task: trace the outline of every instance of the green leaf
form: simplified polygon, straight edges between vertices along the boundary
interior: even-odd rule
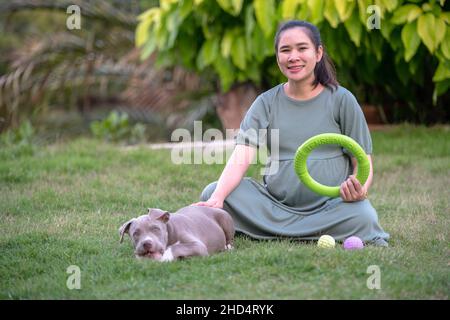
[[[327,31],[322,31],[322,37],[326,46],[326,49],[328,54],[336,64],[337,65],[341,65],[342,63],[342,59],[340,53],[338,49],[337,39],[333,36],[334,34],[334,30],[330,30],[333,32],[329,32],[330,29],[325,30]]]
[[[238,16],[240,13],[242,9],[243,4],[243,0],[216,0],[220,7],[225,11],[230,14],[234,16]]]
[[[351,39],[355,44],[358,48],[360,45],[361,36],[362,30],[362,25],[359,20],[359,18],[357,12],[355,11],[353,15],[348,20],[344,22],[344,25]]]
[[[201,23],[203,34],[207,40],[213,37],[214,35],[212,31],[210,30],[209,25],[209,19],[207,15],[203,15],[201,22]]]
[[[306,5],[308,4],[304,4],[300,6],[300,10],[297,13],[297,14],[296,18],[301,20],[305,20],[307,21],[311,19],[311,13],[309,7]],[[323,21],[323,16],[322,19]]]
[[[392,32],[396,26],[388,20],[384,20],[383,23],[382,28],[381,26],[380,31],[383,37],[389,42],[390,40],[390,36]]]
[[[324,15],[327,20],[333,28],[337,28],[339,21],[339,15],[335,7],[334,2],[335,1],[331,1],[327,0],[329,1],[325,1],[325,8]]]
[[[152,20],[150,19],[146,19],[138,24],[136,29],[135,38],[135,45],[138,47],[142,46],[148,39],[150,26],[152,24]]]
[[[181,32],[180,36],[177,41],[177,51],[179,52],[179,56],[181,57],[184,67],[185,66],[189,69],[195,69],[196,65],[196,58],[198,55],[198,51],[196,46],[192,42],[190,38],[182,33]]]
[[[216,58],[218,54],[219,48],[219,39],[217,38],[207,40],[202,48],[203,54],[203,55],[206,65],[208,65],[212,63]]]
[[[197,67],[201,70],[215,61],[218,55],[219,47],[219,42],[218,38],[213,38],[208,40],[203,44],[203,45],[197,58]]]
[[[192,0],[185,0],[181,3],[180,10],[180,15],[182,20],[184,20],[193,10],[193,5]],[[181,22],[180,23],[181,25]]]
[[[407,4],[397,9],[394,13],[394,14],[390,20],[390,22],[394,23],[395,24],[403,24],[406,22],[411,22],[415,20],[422,13],[422,9],[416,5],[412,4]]]
[[[161,9],[157,7],[156,7],[149,9],[144,12],[137,17],[138,21],[143,21],[148,19],[153,20],[154,15],[159,14]]]
[[[345,0],[334,0],[335,7],[338,13],[339,17],[341,21],[346,21],[352,14],[355,4],[354,0],[350,2]]]
[[[257,62],[262,63],[262,62],[265,58],[265,54],[264,54],[266,50],[265,46],[265,42],[264,35],[261,29],[258,25],[256,25],[254,31],[251,42],[252,44],[252,51],[255,52],[254,58]]]
[[[161,50],[165,49],[167,44],[168,38],[168,29],[161,24],[162,25],[156,26],[155,27],[155,31],[157,47]]]
[[[157,57],[155,63],[156,68],[160,69],[169,67],[175,65],[175,63],[180,61],[180,59],[177,54],[176,59],[174,58],[175,54],[174,50],[169,50],[165,51],[158,51],[161,53],[157,55]]]
[[[173,5],[171,4],[175,4],[179,1],[177,0],[160,0],[160,8],[162,8],[162,10],[166,11],[170,10],[171,6]]]
[[[182,20],[180,16],[180,12],[179,9],[178,9],[171,13],[171,14],[167,15],[167,23],[166,23],[168,34],[169,32],[169,37],[167,43],[167,48],[171,48],[174,44],[178,33],[180,23],[182,23]]]
[[[417,33],[417,24],[415,20],[413,23],[407,24],[403,27],[401,34],[401,38],[404,46],[405,48],[405,53],[404,55],[405,61],[409,62],[415,54],[420,44],[420,39]]]
[[[323,12],[324,10],[324,0],[308,0],[307,5],[310,10],[311,14],[310,17],[310,21],[314,24],[319,24],[324,18]]]
[[[417,27],[418,33],[423,42],[432,54],[435,50],[435,19],[434,15],[433,15],[429,13],[422,15],[419,17]]]
[[[245,10],[245,36],[247,48],[247,53],[252,56],[257,54],[258,56],[259,52],[255,51],[253,47],[252,46],[252,34],[255,28],[255,24],[256,22],[254,16],[254,11],[253,6],[248,6]]]
[[[253,4],[255,9],[256,19],[263,32],[267,37],[271,36],[274,30],[274,25],[276,16],[275,15],[275,9],[274,0],[254,0]]]
[[[428,12],[432,11],[433,7],[431,3],[424,3],[422,6],[422,8],[424,12]]]
[[[224,35],[221,42],[221,54],[224,58],[228,58],[230,56],[234,35],[235,34],[234,30],[227,30]]]
[[[407,22],[411,22],[415,20],[422,14],[422,10],[419,8],[416,9],[418,10],[411,10],[410,13],[409,13],[407,18]]]
[[[450,79],[450,62],[447,60],[441,60],[436,70],[432,80],[435,82],[443,81],[447,79]]]
[[[440,16],[447,24],[450,24],[450,12],[442,12]]]
[[[447,93],[450,87],[450,80],[444,80],[446,81],[437,82],[433,93],[433,101],[434,105],[435,105],[437,101],[437,97],[445,93]]]
[[[282,18],[285,19],[291,19],[295,17],[296,15],[297,9],[302,0],[284,0],[282,4]]]
[[[242,36],[238,36],[232,44],[231,53],[231,57],[233,62],[239,69],[244,70],[246,69],[246,51],[245,38]]]
[[[360,21],[365,25],[366,25],[367,17],[368,19],[367,9],[372,3],[372,1],[370,0],[358,0],[358,8]]]
[[[448,28],[446,28],[446,32],[443,40],[441,43],[441,50],[446,59],[450,59],[450,32]]]
[[[396,51],[400,50],[404,47],[401,38],[401,29],[397,28],[394,28],[389,37],[388,43],[393,50]],[[383,26],[382,30],[385,26],[384,24]],[[391,26],[395,26],[395,27],[397,26],[393,25]],[[383,31],[382,34],[383,36]]]
[[[261,82],[261,75],[259,66],[255,63],[252,63],[247,67],[246,72],[247,77],[251,79],[253,82],[257,83],[257,84]]]
[[[446,26],[445,21],[439,17],[436,17],[435,22],[435,47],[437,48],[439,45],[444,39],[446,32],[447,27]]]
[[[238,16],[240,13],[242,9],[243,4],[243,0],[231,0],[232,10],[234,16]]]
[[[381,62],[383,58],[383,41],[384,43],[382,36],[378,34],[375,34],[370,37],[372,50],[376,57],[379,62]]]
[[[156,37],[152,36],[150,36],[144,46],[142,47],[140,55],[141,60],[143,60],[150,56],[155,50],[156,48]]]
[[[248,6],[246,9],[245,18],[245,28],[246,40],[249,41],[253,32],[255,25],[254,10],[252,6]]]
[[[221,56],[219,55],[217,59],[215,60],[213,64],[215,69],[219,75],[219,77],[221,81],[221,87],[223,92],[227,92],[229,90],[235,79],[235,75],[236,71],[235,69],[229,60],[225,59]]]
[[[230,1],[231,0],[216,0],[220,7],[225,11],[231,14],[232,12],[232,5]],[[208,0],[210,1],[212,0]]]
[[[432,13],[437,17],[439,17],[441,15],[442,11],[441,7],[435,3],[433,4]]]
[[[161,10],[158,8],[153,8],[146,11],[138,17],[141,22],[137,25],[135,37],[135,43],[137,47],[143,46],[145,42],[148,41],[149,35],[151,31],[153,24],[153,29],[156,29],[160,27],[161,19]]]
[[[411,75],[416,75],[417,71],[420,68],[418,67],[422,67],[422,63],[420,59],[416,57],[415,59],[411,59],[408,64]]]
[[[382,0],[382,2],[384,6],[390,12],[392,12],[398,5],[398,1],[396,0]]]

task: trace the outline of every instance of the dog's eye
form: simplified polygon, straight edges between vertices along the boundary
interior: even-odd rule
[[[160,231],[159,227],[155,226],[152,226],[149,228],[151,232],[157,233],[161,232]]]
[[[133,234],[133,236],[134,238],[139,237],[140,233],[140,230],[136,230]]]

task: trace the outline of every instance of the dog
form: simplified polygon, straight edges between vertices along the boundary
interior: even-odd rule
[[[173,214],[160,209],[148,208],[148,213],[125,222],[119,229],[120,243],[122,243],[125,232],[130,236],[135,249],[135,256],[138,258],[148,258],[159,261],[170,261],[195,256],[207,256],[220,251],[229,250],[233,248],[234,235],[235,232],[234,223],[231,216],[225,211],[221,209],[202,206],[190,206],[182,208]]]

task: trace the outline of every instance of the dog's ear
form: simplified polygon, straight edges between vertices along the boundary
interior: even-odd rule
[[[170,214],[168,211],[164,211],[160,209],[153,209],[149,208],[148,210],[148,214],[154,219],[162,221],[162,222],[166,223],[168,222],[170,218]]]
[[[121,244],[123,241],[124,234],[129,232],[129,229],[131,225],[131,223],[135,221],[136,219],[134,218],[126,222],[119,228],[120,242]]]
[[[161,222],[167,223],[169,221],[170,217],[170,213],[166,211],[162,211],[161,215],[156,219],[163,221]]]

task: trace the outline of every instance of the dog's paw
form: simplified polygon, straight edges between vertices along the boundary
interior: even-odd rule
[[[230,244],[228,244],[225,246],[225,250],[232,250],[233,248],[234,247]]]
[[[170,247],[166,250],[165,251],[163,255],[159,261],[164,262],[169,262],[174,260],[174,256],[173,255],[172,250]]]

